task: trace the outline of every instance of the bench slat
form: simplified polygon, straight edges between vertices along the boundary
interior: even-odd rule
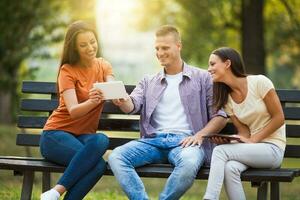
[[[39,146],[40,134],[27,134],[21,133],[17,135],[16,144],[22,146]],[[300,145],[287,145],[285,152],[285,157],[292,158],[300,158]],[[130,141],[136,139],[134,138],[110,138],[110,140],[109,149],[113,149]]]
[[[22,90],[23,93],[28,93],[49,94],[55,94],[56,92],[56,83],[54,82],[48,82],[30,81],[23,81]],[[295,103],[300,102],[300,94],[298,90],[284,89],[277,89],[276,91],[279,97],[282,102],[293,102]],[[128,93],[131,93],[135,86],[133,85],[126,85],[126,89]]]
[[[54,82],[48,82],[30,81],[23,81],[22,86],[22,92],[25,93],[42,94],[56,94],[57,92],[56,87],[56,83]],[[135,87],[135,85],[125,85],[126,91],[130,94]]]
[[[56,84],[53,82],[45,82],[27,81],[23,81],[22,88],[22,92],[25,93],[42,94],[56,94]]]
[[[279,97],[281,102],[285,102],[296,103],[300,102],[300,95],[299,90],[283,89],[277,89],[276,91]]]
[[[285,154],[284,157],[295,158],[300,158],[300,145],[287,145],[285,150]]]
[[[31,111],[44,112],[48,112],[52,111],[57,108],[58,104],[58,100],[56,99],[51,100],[49,99],[21,99],[21,103],[20,107],[22,111]]]
[[[114,120],[108,119],[101,119],[99,125],[99,130],[103,130],[128,131],[134,131],[139,132],[139,123],[137,120],[125,119]],[[17,124],[19,128],[43,128],[45,123],[46,123],[47,117],[39,116],[19,116],[18,120],[18,124]],[[300,126],[298,125],[286,125],[286,133],[287,137],[299,138],[300,136]],[[225,128],[220,132],[223,134],[228,134],[236,132],[234,126],[230,123],[228,123]]]
[[[139,121],[136,119],[108,119],[102,118],[104,119],[100,119],[99,127],[98,127],[100,131],[134,131],[139,132]],[[46,123],[47,117],[39,116],[19,116],[17,124],[19,128],[37,128],[42,129]]]
[[[50,112],[57,108],[58,106],[58,100],[56,99],[22,99],[21,102],[21,110],[24,111],[29,111],[46,112]],[[103,113],[108,114],[124,114],[117,106],[113,105],[113,103],[109,101],[106,101],[103,109]]]
[[[39,143],[41,135],[39,134],[19,133],[21,134],[17,134],[16,143],[16,145],[25,146],[35,146],[35,147],[39,146]],[[122,145],[130,141],[136,139],[134,138],[110,138],[109,146],[108,149],[113,149],[118,146]]]
[[[300,107],[287,107],[283,108],[283,109],[286,121],[287,120],[300,120]]]
[[[61,173],[65,171],[65,167],[43,160],[37,160],[39,159],[34,160],[30,159],[28,160],[24,159],[24,160],[10,158],[4,159],[6,158],[0,158],[0,169],[7,169],[21,171],[29,170],[45,172],[57,172]],[[265,181],[270,181],[291,182],[299,173],[299,169],[272,169],[274,170],[266,169],[249,169],[242,173],[241,177],[243,181],[252,181],[256,182]],[[149,177],[166,178],[170,175],[174,168],[169,164],[153,164],[147,165],[142,167],[136,168],[137,173],[142,177]],[[198,173],[196,179],[208,179],[209,169],[205,168],[201,168]],[[109,166],[105,173],[107,175],[112,175],[112,173]]]
[[[286,136],[290,138],[300,138],[300,125],[286,125]]]

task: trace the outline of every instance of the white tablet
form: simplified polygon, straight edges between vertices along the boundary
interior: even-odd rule
[[[93,85],[94,88],[97,88],[101,90],[103,94],[105,100],[118,99],[122,98],[126,98],[127,97],[127,93],[126,92],[125,87],[122,81],[111,81],[107,82],[95,83]]]

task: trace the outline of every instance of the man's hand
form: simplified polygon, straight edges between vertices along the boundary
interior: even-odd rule
[[[195,134],[195,135],[184,138],[180,143],[183,148],[190,146],[201,145],[203,140],[202,135],[198,134]]]
[[[115,99],[112,100],[113,104],[119,107],[121,106],[129,100],[128,98],[130,97],[125,97],[127,98]]]

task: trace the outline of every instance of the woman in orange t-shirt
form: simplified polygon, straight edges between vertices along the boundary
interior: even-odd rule
[[[98,44],[97,35],[94,29],[88,24],[82,21],[78,21],[73,23],[69,26],[65,37],[62,57],[57,80],[59,99],[59,105],[49,118],[44,127],[40,142],[40,146],[41,154],[48,160],[68,167],[55,186],[41,195],[41,200],[58,200],[61,195],[67,191],[65,198],[74,200],[83,198],[97,182],[103,174],[106,168],[106,164],[102,157],[108,146],[109,142],[108,138],[104,134],[96,133],[101,112],[103,108],[103,98],[101,92],[93,88],[93,83],[114,80],[111,65],[102,58],[98,58]]]

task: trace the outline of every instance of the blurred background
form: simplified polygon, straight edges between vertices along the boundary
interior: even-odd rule
[[[276,88],[300,88],[300,0],[294,0],[41,0],[0,0],[0,124],[6,132],[15,131],[9,124],[14,127],[17,113],[18,102],[21,97],[20,86],[22,80],[56,81],[57,73],[64,35],[68,24],[76,20],[85,20],[97,26],[101,56],[108,60],[113,66],[116,78],[127,84],[136,84],[144,75],[155,73],[161,69],[155,57],[154,40],[154,34],[157,27],[164,24],[171,24],[177,26],[181,33],[183,42],[182,58],[188,63],[206,69],[209,55],[211,51],[221,46],[229,46],[238,50],[243,56],[248,74],[265,74],[272,80]],[[9,140],[4,135],[0,135],[1,140]],[[2,146],[1,154],[7,150]],[[199,187],[195,191],[197,197],[198,191]]]
[[[85,20],[96,25],[99,34],[101,55],[113,64],[116,77],[128,84],[135,84],[146,74],[152,74],[160,70],[154,51],[154,32],[157,27],[164,24],[172,24],[178,27],[182,35],[183,45],[183,57],[185,61],[202,68],[207,68],[207,61],[211,51],[221,46],[228,46],[238,49],[243,55],[248,73],[257,74],[266,74],[274,83],[277,88],[300,88],[300,11],[300,1],[296,0],[160,0],[24,0],[0,0],[0,7],[0,111],[0,122],[11,123],[15,121],[16,106],[18,102],[20,84],[22,80],[32,80],[55,81],[62,47],[62,43],[67,25],[76,20]]]

